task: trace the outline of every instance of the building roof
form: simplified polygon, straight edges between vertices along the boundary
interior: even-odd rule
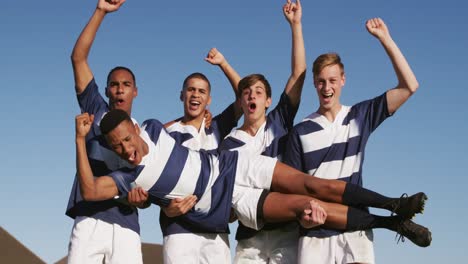
[[[46,263],[16,239],[9,233],[4,229],[0,226],[0,263],[30,264],[44,264]]]

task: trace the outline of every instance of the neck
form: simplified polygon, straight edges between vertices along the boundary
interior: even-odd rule
[[[204,118],[204,115],[200,115],[196,117],[192,117],[185,115],[184,116],[181,121],[182,124],[186,125],[190,125],[194,127],[199,131],[203,122]]]
[[[142,151],[142,158],[146,156],[149,152],[149,147],[147,142],[143,139],[141,135],[140,136],[141,145]],[[140,162],[141,164],[141,161]]]
[[[317,110],[317,112],[326,118],[331,122],[333,122],[338,114],[342,107],[342,105],[341,104],[337,104],[337,105],[329,109],[328,109],[321,107]]]
[[[261,119],[260,117],[258,120],[245,120],[243,125],[239,128],[242,130],[246,132],[252,136],[256,135],[256,134],[259,129],[266,121],[266,117],[264,114]]]

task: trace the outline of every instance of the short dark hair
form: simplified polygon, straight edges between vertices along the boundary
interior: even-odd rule
[[[206,81],[208,83],[209,93],[211,90],[211,86],[210,82],[207,77],[203,74],[199,72],[195,72],[187,76],[184,80],[183,84],[182,89],[185,89],[188,81],[191,79],[197,78]]]
[[[106,86],[108,85],[110,80],[110,75],[111,77],[112,73],[118,70],[124,70],[130,73],[132,77],[135,87],[136,85],[136,79],[134,74],[129,68],[122,66],[118,66],[110,70],[110,72],[108,74],[107,79]]]
[[[237,97],[240,98],[244,89],[248,88],[253,85],[258,81],[262,82],[264,85],[266,90],[267,98],[271,98],[271,87],[264,75],[260,74],[251,74],[241,79],[238,85]]]
[[[102,135],[106,135],[111,131],[117,127],[118,125],[124,121],[130,121],[131,123],[131,119],[127,112],[123,110],[119,109],[114,109],[105,114],[100,123],[100,128]]]

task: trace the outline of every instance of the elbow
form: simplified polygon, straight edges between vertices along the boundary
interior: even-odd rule
[[[413,80],[413,81],[399,83],[399,87],[403,88],[409,92],[409,96],[413,95],[417,90],[419,88],[419,84],[417,80]]]
[[[81,195],[83,199],[83,200],[88,201],[96,201],[96,197],[92,191],[85,191],[81,190]]]
[[[305,64],[303,67],[297,67],[292,73],[292,78],[297,80],[300,79],[305,79],[306,74],[307,70],[307,68]]]
[[[409,91],[410,89],[411,94],[414,94],[417,90],[419,88],[419,84],[417,80],[413,80],[415,81],[411,83],[408,87]]]
[[[77,52],[74,50],[71,55],[70,58],[73,65],[78,64],[82,62],[85,62],[86,60],[86,56],[84,56],[78,52]]]
[[[80,62],[80,57],[73,53],[70,57],[72,64],[76,64]]]
[[[293,71],[290,77],[290,80],[294,83],[303,83],[305,80],[307,70],[304,66],[304,68],[297,70],[297,69]]]

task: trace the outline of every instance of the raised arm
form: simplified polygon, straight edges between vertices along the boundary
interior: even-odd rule
[[[88,55],[99,27],[101,24],[106,14],[118,10],[125,0],[99,0],[96,9],[93,14],[88,23],[83,30],[75,44],[71,57],[74,75],[76,91],[77,94],[81,94],[85,90],[87,85],[93,79],[93,74],[88,64]]]
[[[291,28],[292,36],[291,72],[285,88],[285,92],[289,97],[292,104],[296,106],[299,104],[306,73],[306,59],[304,43],[301,20],[302,16],[302,9],[300,0],[298,0],[294,3],[289,0],[283,7],[283,13]]]
[[[402,104],[406,102],[409,98],[418,88],[419,84],[406,59],[392,38],[387,27],[382,19],[378,18],[371,18],[366,23],[366,27],[369,33],[379,40],[384,48],[390,59],[396,74],[398,81],[398,83],[396,87],[387,91],[387,98],[388,110],[390,114],[394,113]]]
[[[231,84],[236,98],[237,98],[238,85],[241,78],[235,70],[228,62],[225,58],[224,55],[215,48],[211,48],[205,60],[213,65],[217,65],[223,72]],[[239,119],[242,115],[242,110],[239,104],[235,103],[235,110],[236,118]]]
[[[88,160],[86,146],[86,136],[90,130],[95,116],[86,113],[76,116],[76,142],[77,172],[80,185],[81,194],[84,200],[89,201],[97,201],[110,199],[114,197],[118,194],[118,189],[113,179],[109,176],[102,176],[95,179]]]

